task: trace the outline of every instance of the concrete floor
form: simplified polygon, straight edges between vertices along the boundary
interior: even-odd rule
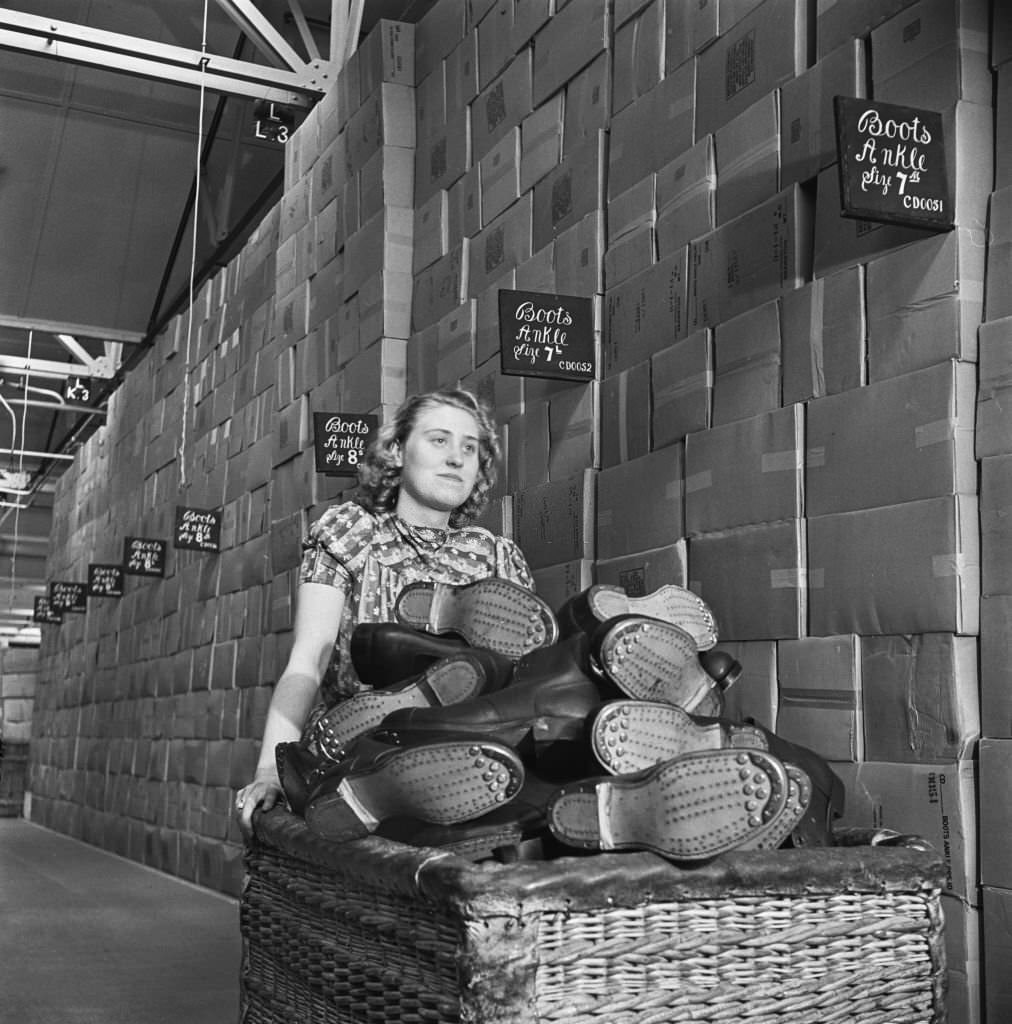
[[[18,818],[0,818],[0,1024],[229,1024],[238,1020],[238,978],[241,948],[236,900],[198,887]]]

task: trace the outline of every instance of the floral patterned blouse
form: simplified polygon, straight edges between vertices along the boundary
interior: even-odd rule
[[[300,581],[330,585],[339,588],[346,595],[334,655],[320,687],[325,708],[367,687],[357,677],[350,655],[350,639],[356,623],[396,621],[393,608],[403,587],[416,582],[438,582],[461,585],[492,576],[508,579],[533,591],[534,585],[529,566],[516,543],[477,525],[445,530],[408,524],[393,512],[370,512],[351,500],[329,509],[313,524],[303,545]]]

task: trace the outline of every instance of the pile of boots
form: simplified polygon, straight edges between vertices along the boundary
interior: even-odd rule
[[[405,589],[396,605],[397,623],[359,624],[351,639],[351,653],[357,673],[368,689],[334,707],[315,727],[311,744],[279,744],[278,772],[290,807],[315,832],[337,842],[373,833],[425,846],[455,845],[489,836],[488,853],[507,860],[522,855],[546,856],[623,849],[649,850],[679,862],[700,862],[730,850],[831,844],[833,818],[843,813],[843,785],[821,757],[752,722],[735,722],[724,716],[724,693],[741,675],[741,665],[717,648],[718,627],[711,609],[690,590],[670,584],[638,599],[613,586],[596,585],[571,599],[556,613],[530,591],[503,580],[489,579],[463,586],[420,584]],[[522,841],[495,849],[495,837],[506,833]]]

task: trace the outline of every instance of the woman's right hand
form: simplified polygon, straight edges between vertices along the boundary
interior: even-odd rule
[[[247,841],[253,837],[252,816],[258,806],[267,811],[284,799],[283,790],[279,780],[276,767],[271,765],[258,770],[250,783],[238,791],[235,804],[236,813],[241,832]]]

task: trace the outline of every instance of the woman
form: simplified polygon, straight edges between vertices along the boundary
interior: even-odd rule
[[[312,527],[304,546],[291,655],[273,693],[254,779],[238,793],[236,805],[242,831],[249,836],[254,808],[270,809],[283,797],[275,760],[276,745],[301,738],[330,706],[364,688],[356,675],[348,646],[356,623],[395,621],[394,607],[401,590],[412,583],[435,582],[460,585],[495,575],[533,590],[531,571],[515,543],[470,523],[483,511],[495,482],[499,446],[491,414],[470,392],[447,389],[409,398],[397,411],[392,422],[381,427],[359,470],[360,487],[357,498],[329,509]]]

